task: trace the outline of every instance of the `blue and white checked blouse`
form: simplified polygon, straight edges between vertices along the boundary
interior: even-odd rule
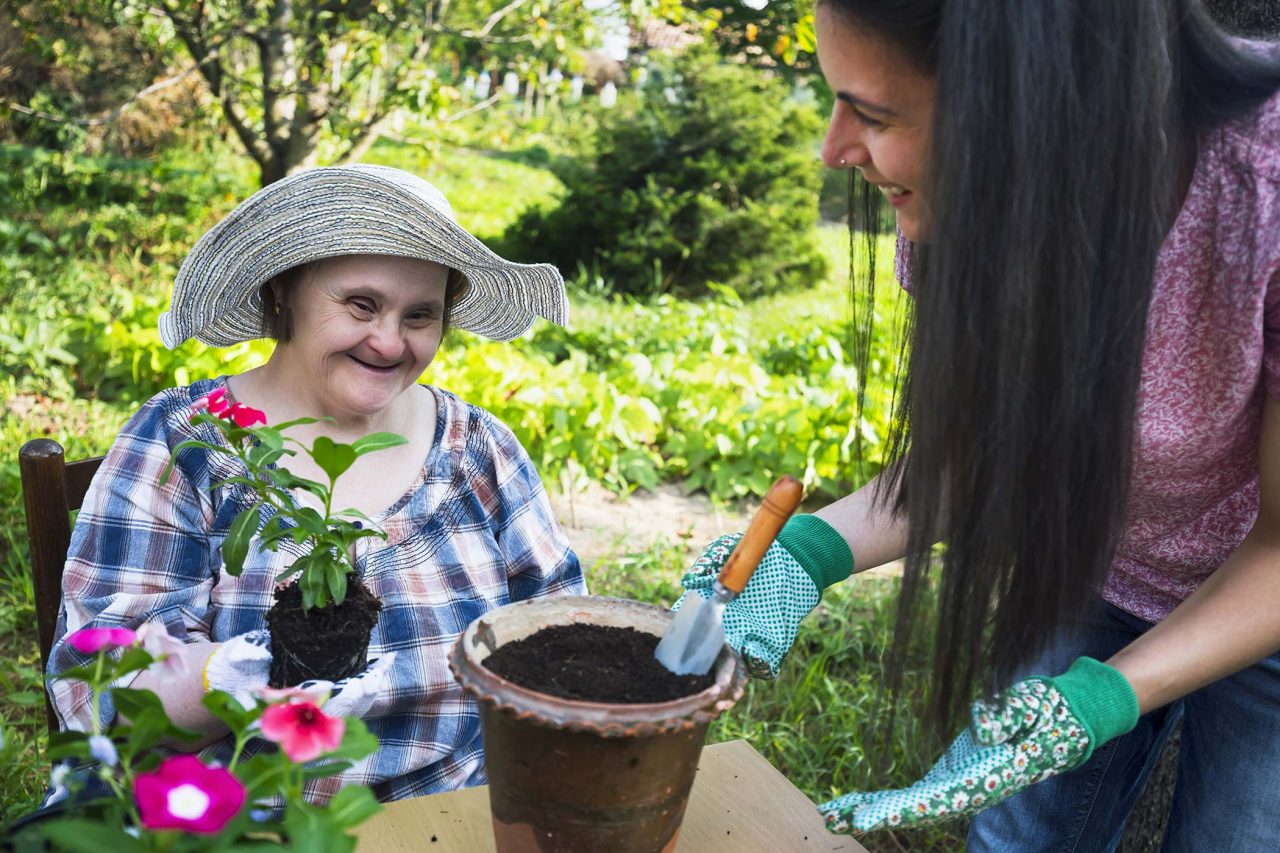
[[[508,428],[488,412],[432,387],[438,406],[435,440],[418,480],[401,499],[374,520],[389,536],[386,540],[367,538],[356,543],[356,570],[384,606],[370,642],[370,658],[396,651],[390,687],[364,718],[381,745],[378,752],[338,778],[312,781],[307,788],[308,799],[326,801],[342,783],[371,784],[382,801],[483,784],[482,747],[476,708],[449,673],[445,657],[454,640],[475,617],[504,604],[527,599],[586,593],[580,565],[551,509],[528,455]],[[223,574],[220,547],[232,519],[246,504],[242,486],[211,487],[211,483],[244,471],[237,459],[199,449],[185,449],[167,483],[159,482],[172,448],[187,439],[221,442],[216,429],[190,424],[191,401],[226,383],[224,377],[164,391],[143,405],[121,432],[93,481],[75,525],[63,582],[63,606],[47,672],[51,677],[87,660],[64,642],[67,634],[84,627],[120,625],[136,629],[151,617],[164,621],[172,634],[189,642],[222,641],[265,625],[265,615],[272,603],[273,580],[298,554],[288,542],[279,553],[253,551],[240,578]],[[49,679],[49,688],[63,728],[89,728],[91,696],[85,685]],[[229,757],[230,739],[207,747],[205,758]]]

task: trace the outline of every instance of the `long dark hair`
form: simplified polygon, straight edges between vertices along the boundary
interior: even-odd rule
[[[909,523],[908,555],[900,600],[890,683],[897,684],[937,541],[943,545],[930,719],[943,725],[954,721],[978,684],[988,691],[1004,684],[1097,595],[1123,528],[1147,313],[1157,255],[1177,210],[1198,134],[1253,111],[1280,87],[1280,65],[1237,49],[1194,0],[818,0],[851,26],[884,36],[921,70],[937,75],[929,174],[933,238],[915,247],[909,361],[899,396],[880,495]],[[862,276],[858,340],[868,340],[873,277]],[[873,234],[859,241],[875,263]],[[867,209],[858,218],[869,228],[879,219]]]

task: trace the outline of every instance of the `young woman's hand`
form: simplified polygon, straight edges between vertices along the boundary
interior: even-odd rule
[[[919,826],[978,812],[1035,783],[1083,764],[1098,746],[1133,729],[1138,717],[1138,701],[1128,682],[1117,670],[1090,658],[1081,657],[1064,674],[1055,678],[1033,677],[1017,683],[991,700],[973,704],[973,721],[923,779],[906,789],[852,793],[818,807],[833,832],[862,832],[889,827]]]
[[[769,548],[742,593],[725,607],[723,622],[727,642],[742,654],[751,676],[769,679],[776,677],[780,666],[795,639],[800,621],[818,604],[822,589],[848,577],[853,570],[853,561],[846,543],[827,523],[810,514],[793,517]],[[694,563],[681,580],[686,591],[674,607],[678,610],[691,593],[710,598],[715,580],[743,534],[731,534],[717,538]]]

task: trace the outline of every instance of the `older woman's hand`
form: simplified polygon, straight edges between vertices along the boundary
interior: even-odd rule
[[[231,694],[247,708],[253,705],[256,697],[268,690],[271,655],[270,633],[264,629],[240,635],[218,645],[208,658],[202,675],[205,692],[217,690]],[[369,661],[364,672],[335,682],[326,680],[308,680],[289,689],[317,696],[325,713],[336,716],[361,717],[370,710],[377,697],[386,687],[396,654],[392,652]]]

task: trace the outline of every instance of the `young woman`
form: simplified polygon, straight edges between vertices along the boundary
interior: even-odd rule
[[[1183,720],[1182,765],[1165,850],[1273,850],[1280,825],[1280,382],[1280,54],[1269,45],[1228,40],[1194,0],[818,0],[818,58],[836,99],[822,158],[832,167],[856,169],[898,216],[898,276],[914,297],[911,351],[887,473],[857,493],[789,525],[729,615],[730,635],[760,672],[774,671],[823,587],[859,570],[906,556],[898,641],[908,635],[933,545],[943,542],[934,716],[945,718],[981,689],[970,724],[928,777],[909,789],[852,794],[821,807],[833,829],[862,831],[973,814],[969,850],[1110,850],[1166,736]],[[721,542],[685,578],[700,593],[727,550]]]
[[[174,447],[187,440],[225,441],[214,428],[189,422],[195,402],[213,392],[263,411],[269,424],[307,416],[326,419],[289,434],[309,445],[319,435],[348,443],[377,430],[403,435],[409,443],[359,459],[338,482],[333,505],[361,510],[388,535],[356,543],[355,571],[383,605],[369,645],[370,667],[361,675],[337,684],[326,711],[364,718],[382,748],[344,774],[307,783],[307,798],[324,801],[343,783],[368,784],[383,801],[472,785],[485,781],[478,712],[447,669],[446,652],[473,618],[512,601],[585,592],[580,566],[548,504],[538,474],[514,434],[495,417],[446,391],[419,383],[450,324],[502,341],[521,335],[538,315],[564,323],[567,307],[561,275],[548,265],[522,265],[501,260],[455,222],[447,200],[428,182],[395,168],[361,165],[304,171],[258,191],[200,239],[179,270],[170,310],[159,321],[163,342],[174,348],[192,337],[217,347],[267,335],[278,342],[268,362],[260,368],[164,391],[141,407],[112,446],[78,515],[63,581],[62,634],[49,659],[50,691],[63,727],[85,729],[92,709],[86,685],[51,678],[86,661],[65,639],[81,627],[161,624],[185,642],[186,679],[144,672],[131,685],[155,691],[176,724],[209,733],[211,759],[228,754],[227,730],[201,705],[204,692],[216,688],[239,695],[267,685],[270,654],[265,622],[278,576],[298,555],[251,548],[241,576],[222,572],[221,543],[249,496],[232,486],[211,486],[245,471],[236,458],[196,448],[183,450],[168,481],[160,478]],[[288,466],[295,475],[324,480],[314,462],[299,455]]]

